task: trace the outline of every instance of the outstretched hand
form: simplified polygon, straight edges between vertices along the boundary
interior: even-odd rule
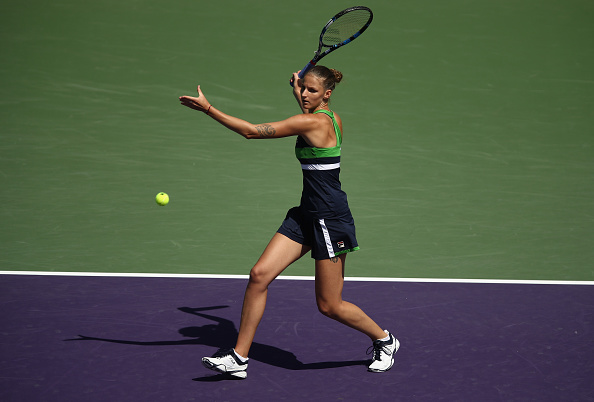
[[[207,100],[203,94],[199,84],[197,88],[198,95],[197,97],[185,96],[181,96],[179,99],[182,105],[190,108],[196,110],[207,113],[211,105]]]

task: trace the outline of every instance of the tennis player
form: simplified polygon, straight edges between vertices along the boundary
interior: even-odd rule
[[[315,290],[317,306],[321,313],[367,335],[373,342],[372,362],[367,369],[372,372],[385,372],[392,367],[399,342],[393,335],[379,326],[357,306],[342,299],[346,255],[359,249],[355,234],[355,224],[348,205],[346,193],[342,191],[339,179],[342,136],[342,120],[327,106],[336,84],[342,80],[341,72],[317,65],[300,80],[297,72],[292,76],[293,93],[303,113],[282,121],[260,124],[253,124],[233,116],[227,115],[210,104],[198,85],[198,97],[180,96],[181,105],[203,112],[224,126],[248,139],[264,139],[297,136],[295,151],[303,173],[303,187],[300,205],[289,210],[282,224],[251,271],[244,298],[239,333],[235,348],[227,351],[220,351],[212,357],[203,357],[203,363],[207,368],[239,378],[247,378],[248,356],[251,345],[265,309],[268,285],[291,264],[309,252],[315,261]]]

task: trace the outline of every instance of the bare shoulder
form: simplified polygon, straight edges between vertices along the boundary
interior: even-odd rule
[[[305,126],[318,124],[319,120],[319,116],[317,115],[306,113],[301,113],[303,114],[298,114],[288,118],[287,121],[288,121],[294,124],[303,125]]]
[[[327,115],[320,113],[316,114],[304,113],[290,117],[287,121],[299,127],[301,132],[314,131],[323,131],[327,127],[331,127],[332,125],[331,119],[329,119]]]

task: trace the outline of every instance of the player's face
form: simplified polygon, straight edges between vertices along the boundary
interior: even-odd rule
[[[303,80],[303,84],[301,94],[303,105],[306,109],[313,110],[317,108],[323,101],[327,102],[332,90],[325,90],[320,78],[312,74],[307,74]]]

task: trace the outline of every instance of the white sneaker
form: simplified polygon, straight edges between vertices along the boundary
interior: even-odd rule
[[[247,371],[248,363],[242,363],[237,357],[233,349],[230,350],[220,351],[211,357],[203,357],[202,359],[203,365],[207,368],[221,373],[225,373],[237,378],[243,379],[247,378]]]
[[[389,370],[392,366],[394,362],[394,355],[400,347],[399,341],[391,334],[386,330],[383,331],[391,338],[387,341],[375,340],[372,346],[367,350],[369,355],[369,349],[373,348],[372,363],[368,366],[368,371],[373,372],[384,372]]]

